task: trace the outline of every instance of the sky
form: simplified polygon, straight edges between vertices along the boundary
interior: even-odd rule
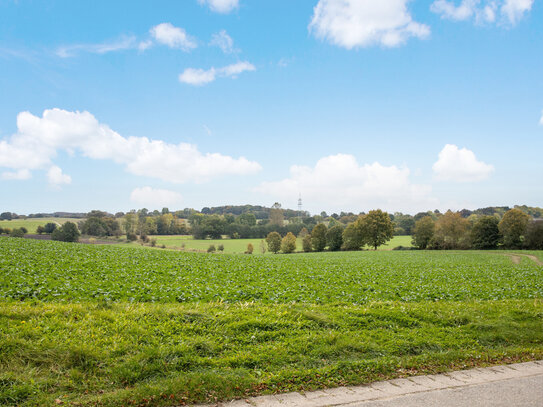
[[[543,0],[300,0],[66,1],[0,0],[0,210],[22,214],[58,211],[85,212],[96,208],[113,212],[141,208],[156,209],[248,204],[296,208],[299,196],[310,213],[351,211],[356,213],[378,208],[391,212],[413,213],[436,209],[443,210],[521,204],[543,207]]]

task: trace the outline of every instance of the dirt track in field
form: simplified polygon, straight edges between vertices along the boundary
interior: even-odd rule
[[[506,254],[506,256],[510,257],[513,263],[516,264],[520,264],[521,260],[521,256],[523,257],[527,257],[538,265],[543,267],[543,263],[540,259],[533,255],[523,254]]]

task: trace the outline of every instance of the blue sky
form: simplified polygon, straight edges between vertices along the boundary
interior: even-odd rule
[[[414,213],[420,210],[474,208],[492,205],[543,205],[543,116],[543,3],[530,0],[407,1],[403,0],[301,0],[297,1],[203,0],[141,2],[0,0],[0,209],[24,213],[59,210],[84,211],[96,208],[114,211],[145,207],[150,209],[196,207],[251,203],[269,206],[277,201],[293,209],[301,193],[305,208],[312,212],[350,210],[356,212],[377,208]]]

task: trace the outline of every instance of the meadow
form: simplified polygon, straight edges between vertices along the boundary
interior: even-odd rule
[[[60,226],[66,222],[69,221],[76,223],[82,220],[80,219],[67,218],[49,217],[43,218],[32,218],[22,219],[4,220],[0,220],[0,228],[7,228],[11,229],[25,227],[29,233],[36,233],[36,228],[39,226],[43,226],[48,223],[54,223]]]
[[[517,265],[503,251],[479,252],[372,251],[259,256],[191,253],[62,243],[1,237],[0,248],[0,405],[38,406],[59,404],[79,406],[171,406],[228,399],[266,393],[359,384],[381,379],[507,362],[543,358],[543,268],[523,255]],[[543,252],[529,252],[543,261]]]
[[[274,254],[267,251],[266,245],[266,251],[262,253],[261,248],[261,242],[266,239],[217,239],[195,240],[192,236],[186,235],[169,235],[159,236],[150,236],[150,238],[155,239],[158,246],[164,246],[169,249],[181,249],[187,251],[193,251],[206,252],[210,245],[214,245],[216,249],[220,245],[224,245],[224,253],[233,254],[245,253],[247,249],[248,244],[252,244],[254,248],[254,255],[260,254]],[[394,236],[387,244],[380,246],[378,250],[391,250],[396,246],[412,247],[411,236]],[[297,251],[302,251],[302,238],[297,238]],[[140,245],[136,241],[130,245]]]

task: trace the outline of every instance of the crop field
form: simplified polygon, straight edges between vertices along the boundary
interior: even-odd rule
[[[36,228],[39,226],[43,226],[48,223],[55,223],[60,226],[66,222],[69,221],[76,223],[83,219],[62,218],[52,217],[46,218],[38,218],[20,219],[8,220],[0,220],[0,228],[7,228],[11,229],[25,227],[29,233],[36,233]]]
[[[373,251],[260,256],[208,254],[73,244],[1,237],[0,248],[0,405],[40,406],[60,404],[78,406],[172,406],[237,398],[280,391],[303,390],[363,383],[374,380],[499,363],[543,358],[543,268],[525,253],[543,260],[542,252],[517,252],[515,263],[504,251],[478,252]]]
[[[163,245],[170,249],[183,249],[186,251],[206,251],[211,244],[217,248],[221,243],[224,247],[224,253],[235,254],[244,253],[247,249],[249,243],[253,244],[254,250],[253,255],[261,254],[261,242],[266,239],[226,239],[204,240],[194,240],[192,236],[177,235],[173,236],[150,236],[156,240],[158,246]],[[381,250],[390,250],[397,246],[411,247],[411,236],[395,236],[389,243],[378,248]],[[297,238],[297,251],[302,251],[302,238]],[[267,245],[265,254],[273,254],[267,251]],[[135,242],[130,245],[139,245]]]

